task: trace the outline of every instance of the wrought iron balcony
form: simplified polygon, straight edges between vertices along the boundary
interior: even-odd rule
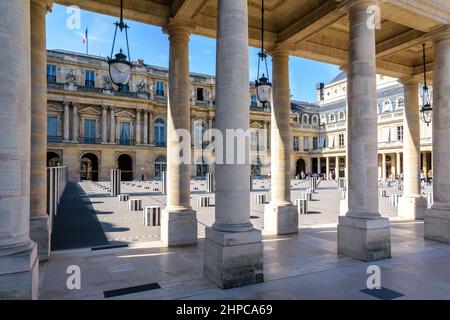
[[[80,139],[80,143],[85,144],[99,144],[101,143],[101,139],[100,138],[88,137],[81,137]]]
[[[61,143],[62,141],[62,137],[60,136],[47,136],[47,139],[48,143]]]
[[[165,141],[155,141],[154,140],[153,145],[157,147],[163,148],[167,146],[167,142]]]
[[[134,146],[135,144],[135,140],[131,139],[117,139],[116,142],[119,145],[123,145],[127,146],[125,145]]]

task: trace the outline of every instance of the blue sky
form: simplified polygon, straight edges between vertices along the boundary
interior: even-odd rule
[[[89,27],[89,54],[104,56],[110,56],[114,31],[113,23],[119,19],[86,11],[81,12],[80,29],[71,29],[67,27],[67,20],[72,21],[73,13],[67,11],[67,7],[54,4],[52,12],[47,15],[47,49],[60,49],[85,53],[87,48],[82,43],[82,38],[86,28]],[[315,88],[317,83],[322,82],[326,83],[333,79],[340,71],[338,66],[326,64],[300,58],[290,57],[290,83],[293,99],[312,102],[316,102],[316,93]],[[168,63],[169,45],[167,35],[162,33],[161,28],[130,21],[126,21],[130,27],[129,36],[131,56],[132,60],[143,59],[148,64],[167,67]],[[215,40],[193,35],[190,44],[190,71],[195,72],[215,75]],[[257,68],[257,48],[250,48],[250,80],[255,80]],[[124,37],[119,34],[115,52],[121,47],[126,48]]]

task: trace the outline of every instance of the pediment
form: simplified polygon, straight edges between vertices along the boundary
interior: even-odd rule
[[[80,114],[91,115],[95,115],[97,116],[101,114],[101,111],[100,111],[95,108],[91,107],[87,107],[79,111]]]
[[[61,112],[59,113],[63,112],[63,108],[60,106],[52,105],[48,105],[48,112]]]

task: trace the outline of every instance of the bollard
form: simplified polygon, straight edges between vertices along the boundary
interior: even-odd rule
[[[266,199],[266,195],[264,194],[257,194],[256,197],[256,203],[259,204],[265,204],[267,203]]]
[[[129,205],[129,211],[142,211],[142,200],[140,199],[130,199],[128,203]]]
[[[209,207],[210,205],[210,197],[208,196],[199,196],[197,199],[197,206],[200,207]]]
[[[147,226],[160,226],[161,224],[161,208],[157,206],[145,206],[143,210],[144,225]]]
[[[112,169],[111,172],[111,184],[110,188],[111,196],[114,197],[118,196],[120,194],[121,190],[121,170],[117,169]],[[107,190],[106,187],[105,190]]]

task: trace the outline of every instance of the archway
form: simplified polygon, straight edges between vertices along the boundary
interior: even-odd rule
[[[60,157],[57,153],[53,152],[48,152],[47,155],[47,167],[57,167],[61,165],[61,161]]]
[[[160,178],[163,171],[164,173],[167,169],[167,158],[164,156],[160,156],[155,159],[155,178]]]
[[[99,163],[98,157],[94,154],[92,153],[88,153],[84,155],[83,156],[80,163],[80,179],[81,181],[85,180],[92,181],[98,181]]]
[[[121,171],[121,177],[122,181],[132,181],[134,176],[133,167],[133,160],[131,156],[126,154],[122,154],[124,155],[119,156],[117,160],[118,169],[122,170]]]
[[[304,160],[303,159],[299,159],[296,163],[296,176],[302,175],[300,174],[303,173],[301,172],[306,173],[306,164]]]

